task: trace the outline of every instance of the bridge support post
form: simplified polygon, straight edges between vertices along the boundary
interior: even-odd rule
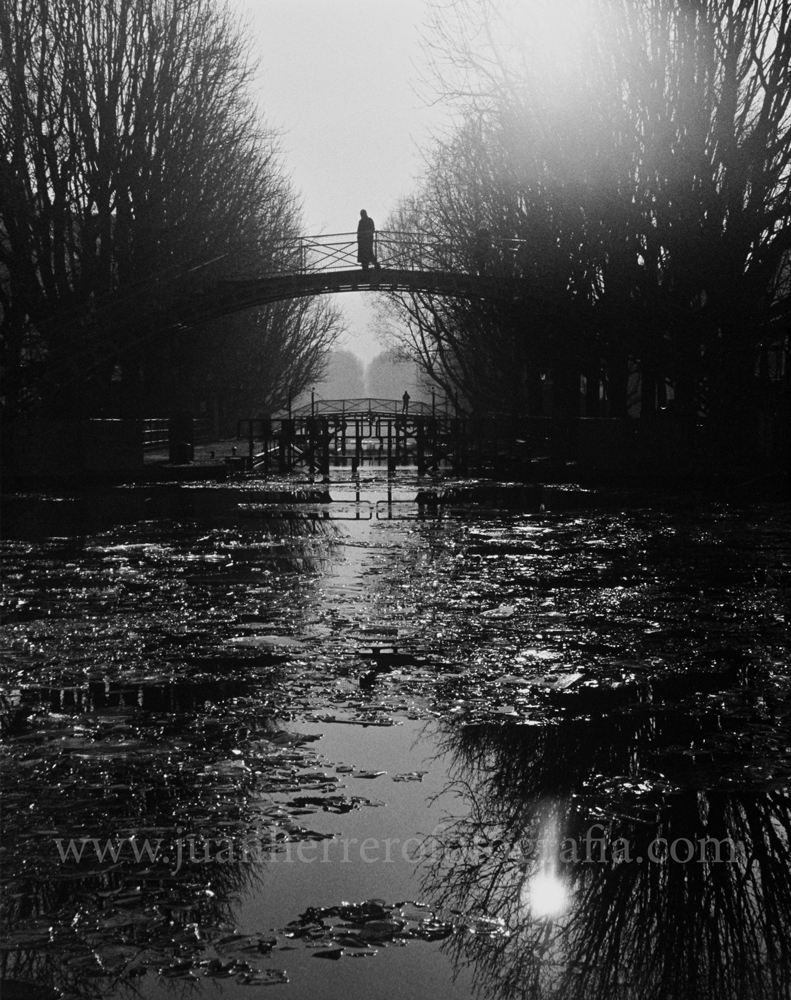
[[[262,425],[262,449],[264,456],[264,471],[265,475],[269,474],[270,468],[271,452],[273,440],[272,425],[272,421],[271,417],[263,418]]]
[[[280,434],[278,444],[278,473],[281,475],[285,474],[286,470],[285,443],[285,421],[281,421]]]
[[[194,459],[194,431],[192,413],[184,411],[171,414],[168,423],[169,459],[170,464],[190,464]]]
[[[461,418],[455,417],[451,419],[451,459],[453,470],[456,474],[464,474],[466,466],[462,426]]]
[[[468,443],[468,422],[466,418],[461,418],[459,421],[460,443],[461,459],[461,468],[462,474],[467,474],[469,470]]]
[[[278,469],[280,474],[284,475],[291,471],[293,460],[293,451],[294,421],[290,419],[281,419],[281,430],[279,444]]]
[[[311,477],[317,472],[317,459],[316,452],[318,443],[317,426],[316,416],[312,416],[305,419],[306,454],[308,461],[308,470]]]
[[[318,463],[320,476],[328,481],[329,479],[330,455],[330,440],[329,421],[327,417],[319,418],[318,438],[319,452]]]

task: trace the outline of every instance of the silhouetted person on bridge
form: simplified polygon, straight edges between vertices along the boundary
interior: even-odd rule
[[[360,210],[360,220],[357,227],[358,259],[362,267],[363,272],[367,273],[369,266],[373,263],[377,271],[379,266],[374,253],[374,245],[375,223],[367,214],[366,210]]]

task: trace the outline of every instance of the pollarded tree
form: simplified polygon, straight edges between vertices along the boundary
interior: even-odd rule
[[[452,135],[437,145],[418,196],[403,200],[387,228],[430,234],[432,239],[465,249],[469,267],[510,292],[487,299],[461,299],[416,293],[391,297],[390,318],[402,325],[401,345],[448,397],[460,396],[466,408],[476,412],[522,413],[538,409],[541,371],[553,365],[553,330],[570,327],[569,304],[565,299],[569,278],[570,247],[578,243],[571,227],[552,223],[549,206],[531,204],[515,180],[501,146],[501,137],[487,117],[477,112],[469,116]]]
[[[755,371],[762,356],[782,339],[790,305],[782,268],[791,248],[791,133],[791,5],[788,0],[680,2],[676,0],[596,0],[586,3],[517,3],[468,0],[438,17],[437,51],[445,97],[457,103],[462,125],[450,139],[439,143],[417,203],[438,232],[455,239],[481,222],[495,234],[522,237],[535,252],[520,275],[563,306],[551,335],[555,362],[565,356],[578,372],[602,362],[624,410],[626,362],[642,370],[644,415],[651,414],[656,394],[648,389],[669,382],[690,428],[704,411],[727,440],[757,412]],[[475,369],[470,349],[485,350],[485,332],[469,328],[466,345],[455,329],[454,342]],[[449,341],[437,328],[434,303],[422,313],[431,348]],[[527,321],[512,336],[529,337]]]
[[[316,302],[302,298],[291,301],[283,301],[213,321],[195,329],[184,330],[174,335],[174,347],[168,367],[177,386],[176,397],[168,404],[195,413],[207,409],[219,417],[222,435],[235,433],[240,419],[265,416],[286,408],[289,400],[320,380],[332,355],[331,349],[342,329],[336,309],[324,301]],[[167,414],[169,407],[164,402],[158,413]]]
[[[54,415],[99,412],[109,407],[113,376],[128,383],[127,400],[150,392],[149,407],[177,392],[167,368],[175,343],[159,319],[166,307],[220,277],[232,276],[241,268],[263,273],[277,255],[277,244],[298,231],[294,199],[281,171],[275,134],[262,123],[248,95],[253,73],[243,35],[228,10],[209,0],[9,0],[1,23],[2,61],[0,68],[0,251],[2,324],[6,403],[13,408],[37,402]]]

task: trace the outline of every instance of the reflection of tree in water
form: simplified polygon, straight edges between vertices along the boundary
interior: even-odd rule
[[[246,674],[262,645],[255,631],[281,631],[295,620],[308,592],[304,580],[320,575],[341,537],[338,525],[326,519],[323,511],[253,510],[240,513],[236,503],[230,527],[152,521],[117,527],[95,536],[54,537],[43,542],[11,541],[3,552],[8,581],[2,603],[3,635],[0,644],[0,682],[7,691],[18,689],[24,702],[33,691],[62,689],[60,703],[51,702],[53,712],[103,710],[132,693],[128,707],[170,711],[154,688],[166,695],[168,682],[177,677],[237,680],[240,668]],[[0,704],[0,726],[7,722]],[[246,649],[246,661],[240,665],[241,649]],[[102,692],[108,680],[114,691]]]
[[[229,829],[239,837],[250,819],[245,803],[254,786],[252,775],[238,781],[212,775],[201,782],[201,761],[193,761],[179,778],[148,744],[133,758],[83,760],[83,786],[95,790],[79,792],[61,780],[69,811],[49,811],[46,799],[39,803],[37,822],[43,827],[58,825],[45,835],[7,819],[7,841],[12,858],[6,858],[2,915],[3,936],[13,950],[3,952],[0,974],[10,979],[49,983],[78,996],[103,996],[122,975],[132,988],[136,979],[126,980],[132,967],[140,976],[148,965],[156,968],[201,952],[233,917],[233,902],[261,881],[261,865],[253,863],[216,863],[215,857]],[[65,847],[72,838],[97,836],[101,845],[127,837],[130,823],[142,828],[139,839],[162,840],[158,860],[136,863],[127,842],[117,863],[109,856],[101,863],[90,843],[79,861],[62,862],[55,843],[56,833]],[[193,834],[204,816],[203,837],[212,841],[211,863],[189,864],[187,846],[181,871],[159,859],[171,850],[178,834],[177,817],[187,824],[187,817],[195,817],[187,830]],[[126,788],[125,795],[103,794],[94,788],[97,780]],[[214,727],[221,751],[231,732]],[[198,841],[196,856],[203,860],[203,841]]]
[[[319,572],[341,536],[324,509],[238,503],[258,497],[203,490],[155,496],[134,525],[94,523],[91,509],[81,509],[80,518],[31,541],[10,544],[9,556],[21,589],[33,575],[40,585],[7,603],[9,639],[21,638],[1,678],[19,690],[14,703],[6,755],[2,763],[6,805],[0,926],[8,949],[0,951],[0,976],[55,985],[73,995],[104,996],[119,977],[133,988],[147,968],[165,968],[206,954],[232,917],[233,900],[253,889],[268,851],[302,837],[297,823],[284,829],[265,814],[278,768],[300,768],[301,751],[274,721],[289,696],[279,684],[278,666],[289,659],[288,646],[268,645],[266,634],[296,621],[282,612],[282,603],[298,606],[306,578]],[[198,858],[210,840],[211,863],[189,863],[186,843],[181,871],[159,860],[171,850],[180,830],[196,837]],[[90,842],[79,862],[61,859],[57,846],[96,837],[101,847],[127,842],[119,858],[99,860]],[[251,837],[258,849],[249,861],[215,860],[229,838],[238,843]],[[157,861],[135,861],[127,839],[136,831],[137,842],[162,840]]]
[[[247,679],[245,695],[221,701],[224,683],[161,684],[160,699],[170,711],[158,713],[107,706],[89,715],[47,717],[11,738],[13,754],[2,783],[14,807],[5,817],[2,909],[0,923],[7,950],[0,956],[0,974],[5,978],[51,984],[75,996],[100,997],[121,981],[132,993],[147,969],[159,970],[207,959],[234,919],[234,903],[259,885],[267,854],[302,836],[299,826],[269,820],[270,793],[280,787],[279,767],[297,768],[311,756],[299,750],[304,738],[281,731],[275,719],[279,692],[272,678]],[[93,843],[87,843],[80,860],[62,860],[55,838],[68,854],[70,841],[96,837],[100,848],[123,845],[118,857],[98,858]],[[194,687],[215,697],[196,710]],[[134,832],[143,860],[136,860],[128,842]],[[177,837],[182,841],[182,865],[175,863]],[[252,846],[249,858],[239,858],[239,844]],[[156,851],[154,859],[143,852],[146,839]],[[189,836],[194,837],[196,863],[191,863]],[[228,856],[228,842],[235,843],[235,857]],[[150,700],[158,691],[150,684]]]
[[[164,870],[136,873],[129,864],[115,871],[95,871],[86,877],[53,879],[25,878],[14,880],[9,887],[13,895],[4,907],[3,934],[10,949],[0,956],[0,978],[52,986],[70,997],[102,998],[122,984],[130,997],[144,994],[136,988],[148,968],[156,971],[180,961],[205,959],[208,948],[222,936],[220,928],[233,922],[234,901],[262,884],[262,868],[249,864],[212,864],[171,876]],[[8,931],[22,925],[26,930]]]
[[[773,998],[787,995],[791,985],[791,857],[787,835],[791,829],[791,796],[781,789],[735,790],[727,781],[706,789],[684,756],[662,755],[703,724],[688,713],[672,712],[573,721],[544,727],[479,725],[446,728],[444,744],[454,759],[453,777],[470,802],[470,814],[439,831],[426,881],[445,906],[480,911],[504,919],[511,937],[454,937],[448,944],[459,962],[474,962],[479,989],[488,997],[572,1000],[725,1000],[732,997]],[[541,916],[534,895],[540,876],[568,899],[554,916]],[[659,760],[664,764],[662,776],[649,767]]]

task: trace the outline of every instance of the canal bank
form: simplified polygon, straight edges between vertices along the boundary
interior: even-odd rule
[[[394,474],[411,470],[419,475],[469,476],[512,482],[708,490],[750,487],[772,490],[787,489],[791,472],[784,424],[778,419],[743,430],[737,442],[718,439],[704,421],[691,432],[668,415],[650,421],[634,418],[577,417],[570,419],[535,417],[514,419],[435,416],[368,410],[364,412],[240,421],[238,437],[215,440],[186,413],[170,420],[8,420],[3,424],[0,454],[5,491],[55,487],[80,488],[138,482],[221,480],[243,474],[302,477],[312,481],[330,479],[330,469],[358,472],[384,467]],[[360,400],[348,402],[397,405],[394,401]]]
[[[787,926],[786,846],[772,832],[788,828],[788,508],[782,504],[630,491],[556,489],[556,507],[504,501],[491,483],[459,481],[438,504],[416,502],[425,481],[372,475],[328,483],[331,503],[271,503],[271,480],[131,486],[81,496],[54,492],[5,497],[3,683],[6,700],[3,977],[76,996],[163,996],[181,981],[196,995],[249,995],[249,985],[272,983],[296,1000],[317,995],[390,996],[536,996],[635,997],[694,996],[780,995],[789,970],[781,936],[769,938],[763,910]],[[727,936],[743,958],[739,966],[719,964],[713,943],[684,950],[669,930],[695,913],[697,941]],[[698,842],[714,836],[737,844],[736,861],[697,860]],[[637,862],[664,839],[680,860]],[[747,862],[759,849],[774,859],[759,878]],[[601,840],[604,862],[585,856],[588,833],[594,849]],[[650,929],[662,928],[659,951],[646,947]],[[688,866],[684,840],[693,845],[695,869]],[[722,926],[716,912],[737,914]]]

